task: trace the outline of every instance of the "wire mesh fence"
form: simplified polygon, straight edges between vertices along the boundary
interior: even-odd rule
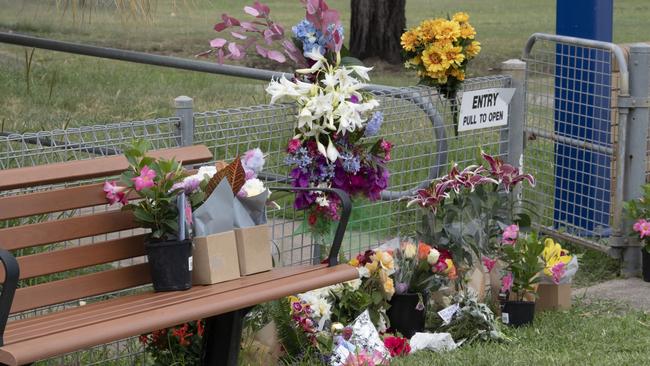
[[[507,154],[508,127],[468,131],[455,136],[450,103],[430,88],[380,88],[373,91],[385,116],[381,137],[395,144],[389,166],[391,173],[389,191],[381,200],[373,202],[355,198],[353,213],[342,251],[348,256],[375,246],[398,235],[414,235],[419,219],[415,208],[407,208],[402,198],[434,177],[445,174],[450,163],[467,164],[478,158],[479,147],[501,156]],[[0,168],[5,169],[24,167],[117,154],[134,139],[141,138],[149,140],[155,149],[175,147],[181,143],[181,119],[173,117],[144,121],[136,121],[72,129],[0,136]],[[268,105],[194,113],[194,143],[209,146],[216,160],[232,160],[248,149],[259,147],[267,154],[266,172],[277,177],[288,177],[289,168],[284,162],[286,142],[292,137],[296,111],[292,105]],[[286,201],[280,209],[269,212],[269,225],[271,229],[271,241],[277,266],[293,265],[313,261],[312,239],[305,227],[303,214],[294,210],[290,201]],[[51,365],[67,364],[146,364],[146,356],[136,338],[132,338],[42,362]],[[464,85],[465,90],[510,86],[510,78],[505,75],[467,80]],[[109,239],[105,236],[86,238],[34,249],[29,253],[70,246],[77,246]],[[104,205],[91,208],[53,213],[51,217],[70,217],[114,208]],[[53,310],[78,306],[80,302],[71,302],[16,315],[17,318],[32,316]],[[49,186],[1,192],[0,197],[25,193],[29,191],[59,188],[58,184]],[[31,218],[2,222],[0,227],[22,224],[31,220],[44,220],[44,218]],[[116,262],[105,265],[119,267],[123,263]],[[43,281],[57,280],[61,277],[49,277]],[[113,233],[117,238],[122,233]],[[86,299],[90,302],[98,299]]]
[[[614,56],[610,50],[542,39],[537,41],[525,60],[527,65],[526,74],[527,105],[525,130],[527,136],[524,165],[527,172],[534,174],[539,181],[535,189],[525,189],[525,196],[534,206],[539,215],[538,222],[549,231],[573,238],[575,242],[588,241],[598,243],[611,234],[612,214],[619,209],[619,203],[611,199],[616,180],[616,152],[618,116],[614,107],[617,95],[617,78]]]

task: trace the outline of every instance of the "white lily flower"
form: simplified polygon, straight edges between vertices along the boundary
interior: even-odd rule
[[[339,155],[339,153],[338,151],[332,142],[330,138],[329,141],[327,148],[327,158],[332,162],[336,161]]]
[[[317,139],[316,138],[317,143],[317,147],[319,152],[324,156],[327,157],[327,152],[325,146]]]
[[[353,71],[361,78],[367,81],[371,80],[370,79],[368,73],[370,71],[374,68],[371,67],[357,66],[350,66]]]

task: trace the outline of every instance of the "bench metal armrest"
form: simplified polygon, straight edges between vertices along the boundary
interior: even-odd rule
[[[329,266],[333,266],[338,264],[338,257],[339,253],[350,216],[352,207],[351,200],[348,194],[344,191],[340,189],[326,188],[305,188],[283,187],[272,187],[271,190],[292,192],[297,191],[318,191],[325,192],[337,195],[341,202],[341,209],[340,218],[335,234],[332,245],[329,252],[327,261]]]
[[[0,296],[0,346],[4,346],[4,331],[9,317],[14,296],[18,284],[19,276],[19,266],[15,257],[7,250],[0,248],[0,260],[3,263],[5,271],[5,279],[2,285],[2,293]]]

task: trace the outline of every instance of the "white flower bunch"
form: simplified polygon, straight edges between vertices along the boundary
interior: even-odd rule
[[[312,315],[314,319],[318,322],[318,330],[323,330],[325,323],[330,320],[332,313],[331,311],[332,305],[329,299],[329,292],[327,288],[316,290],[301,294],[298,294],[298,298],[309,305],[313,312]]]
[[[316,62],[311,68],[295,70],[300,74],[316,74],[318,82],[313,84],[304,82],[299,80],[291,81],[283,77],[270,83],[266,90],[271,96],[271,104],[278,102],[296,102],[299,108],[298,119],[298,126],[299,134],[293,138],[299,139],[303,137],[315,137],[319,152],[333,162],[338,158],[338,152],[329,135],[327,148],[319,139],[320,135],[328,135],[332,133],[344,134],[362,129],[370,117],[370,112],[379,105],[377,100],[370,98],[365,98],[360,91],[365,85],[359,79],[369,81],[368,73],[372,68],[360,66],[348,66],[332,65],[319,52],[309,52],[306,56]]]

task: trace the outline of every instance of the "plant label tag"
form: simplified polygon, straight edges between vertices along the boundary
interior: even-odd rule
[[[450,323],[452,319],[455,314],[460,308],[458,303],[457,303],[445,308],[438,312],[438,315],[442,318],[444,325],[446,325]]]
[[[491,88],[464,92],[463,91],[458,123],[458,132],[468,131],[480,129],[507,125],[508,121],[509,104],[515,92],[515,88]]]
[[[507,313],[502,313],[501,316],[502,322],[505,324],[509,324],[509,314]]]
[[[190,256],[188,259],[188,270],[191,271],[193,270],[193,256]]]

